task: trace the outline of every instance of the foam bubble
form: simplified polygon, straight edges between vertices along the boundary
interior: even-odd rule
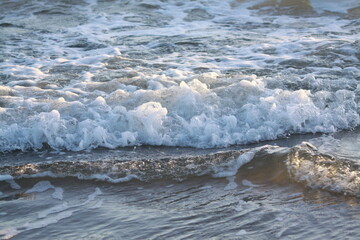
[[[37,183],[32,187],[33,188],[27,190],[25,193],[39,193],[44,192],[50,189],[54,189],[54,191],[51,196],[55,199],[60,200],[64,199],[63,198],[63,194],[64,190],[60,187],[56,187],[52,185],[49,181],[41,181]],[[45,174],[43,173],[42,175],[44,176]],[[53,174],[49,174],[52,175],[53,177]]]
[[[54,194],[53,192],[52,197],[55,199],[62,200],[63,198],[63,194],[64,190],[63,189],[59,187],[55,187],[54,190]]]
[[[48,181],[41,181],[37,183],[33,186],[34,187],[30,189],[25,192],[26,193],[33,193],[35,192],[39,193],[44,192],[50,189],[52,189],[55,187]]]
[[[60,205],[58,205],[54,207],[44,210],[38,213],[38,218],[44,218],[51,214],[57,213],[61,212],[70,208],[67,202],[65,202]]]
[[[5,180],[9,185],[10,183],[10,187],[13,189],[21,189],[21,186],[20,185],[16,183],[14,179],[7,179],[9,180]]]
[[[198,189],[205,190],[210,189],[213,187],[211,185],[207,185],[202,187],[201,187]]]
[[[101,190],[99,189],[101,188],[96,187],[94,192],[92,194],[88,195],[87,201],[84,203],[87,203],[95,200],[97,196],[103,194]]]
[[[231,176],[226,178],[229,182],[228,183],[224,188],[225,192],[227,190],[231,190],[236,189],[238,185],[237,184],[235,181],[235,176]]]
[[[97,202],[97,203],[90,207],[92,209],[100,208],[103,204],[104,203],[104,199],[101,199],[101,200]]]
[[[10,175],[6,174],[4,175],[0,175],[0,181],[6,181],[11,180],[14,178]]]
[[[243,229],[239,231],[235,234],[238,236],[240,236],[248,234],[249,233],[245,230]]]
[[[243,186],[252,187],[257,187],[260,185],[256,185],[251,182],[251,181],[244,179],[243,181],[242,179],[242,184]]]
[[[43,228],[51,224],[54,224],[59,222],[60,220],[71,217],[74,211],[75,210],[66,210],[68,211],[63,211],[57,214],[46,218],[42,218],[39,220],[33,222],[29,222],[21,226],[27,230],[31,230],[36,229]]]

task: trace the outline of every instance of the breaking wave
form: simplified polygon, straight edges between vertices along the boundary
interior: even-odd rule
[[[308,186],[312,188],[318,188],[334,192],[347,194],[348,195],[360,196],[360,171],[359,166],[356,162],[337,158],[331,155],[321,153],[312,145],[308,143],[303,143],[303,144],[293,147],[290,151],[288,159],[286,163],[290,175],[294,180],[305,183]]]
[[[22,2],[0,3],[4,13],[0,21],[0,74],[0,152],[19,150],[35,150],[47,147],[57,150],[81,151],[101,147],[112,148],[141,145],[188,146],[200,148],[224,147],[236,144],[244,144],[280,138],[293,134],[334,132],[340,129],[350,129],[360,125],[359,94],[359,24],[357,12],[358,1],[352,0],[346,3],[314,1],[237,1],[214,1],[188,2],[147,0],[138,2],[120,1],[91,1],[57,2],[42,0],[26,4]]]

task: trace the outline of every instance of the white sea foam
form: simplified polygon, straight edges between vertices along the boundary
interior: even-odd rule
[[[54,189],[54,191],[51,196],[55,199],[60,200],[64,199],[63,198],[63,194],[64,190],[62,188],[53,186],[49,181],[41,181],[37,183],[32,187],[33,188],[27,190],[25,193],[39,193],[44,192],[50,189]],[[52,176],[54,175],[52,174],[47,174]],[[37,176],[38,175],[34,175],[33,177]],[[44,174],[41,175],[44,176]]]
[[[1,138],[0,147],[1,151],[31,148],[41,148],[44,142],[55,149],[65,149],[77,151],[101,146],[112,148],[123,146],[144,144],[159,145],[204,147],[225,146],[278,138],[290,133],[323,132],[332,132],[339,128],[348,128],[357,126],[360,122],[355,93],[341,89],[335,93],[327,92],[321,92],[314,94],[305,90],[292,91],[275,89],[267,89],[260,79],[242,80],[229,86],[210,90],[206,85],[195,79],[189,83],[181,82],[178,86],[157,90],[138,90],[113,99],[111,94],[107,97],[98,97],[93,101],[81,100],[81,96],[75,101],[66,101],[65,96],[52,100],[41,101],[34,99],[29,99],[20,103],[28,108],[26,112],[9,109],[2,114],[6,117],[10,116],[15,122],[6,127],[0,127],[0,134]],[[37,113],[46,109],[50,111]],[[14,97],[9,97],[10,102]],[[45,91],[51,93],[51,89]]]
[[[86,176],[80,174],[54,173],[50,171],[46,171],[33,174],[23,174],[17,177],[20,178],[34,178],[49,177],[56,178],[71,177],[75,177],[81,180],[96,180],[109,182],[113,183],[117,183],[128,182],[132,180],[140,179],[138,176],[131,174],[121,178],[115,178],[106,174],[93,174]],[[52,196],[54,199],[63,200],[63,188],[53,186],[49,181],[41,181],[36,184],[30,189],[26,191],[26,193],[41,192],[46,191],[50,189],[54,189]]]
[[[51,224],[54,224],[59,222],[60,220],[71,217],[74,211],[72,210],[66,210],[68,211],[63,211],[55,215],[45,218],[43,218],[37,221],[25,223],[23,227],[27,230],[37,229],[39,228],[43,228]]]
[[[60,205],[58,205],[54,207],[47,209],[44,210],[38,213],[38,218],[44,218],[51,214],[58,213],[63,211],[69,209],[69,206],[67,202],[65,202]]]
[[[89,197],[88,198],[86,202],[94,201],[97,196],[102,194],[102,190],[101,192],[100,188],[96,187],[95,191],[91,194],[87,196]]]
[[[199,188],[199,189],[203,190],[212,189],[212,186],[211,185],[207,185]]]
[[[4,181],[11,180],[14,178],[10,175],[6,174],[7,175],[0,175],[0,181]]]
[[[226,178],[229,182],[228,183],[224,188],[224,190],[231,190],[236,189],[238,185],[237,184],[235,181],[235,176],[231,176]]]
[[[244,179],[243,181],[242,179],[242,184],[243,186],[254,187],[258,187],[259,185],[254,184],[250,181],[246,179]]]
[[[235,161],[231,162],[224,167],[225,166],[220,166],[216,167],[215,172],[215,174],[213,174],[213,177],[229,177],[230,186],[234,186],[235,185],[231,183],[235,180],[232,176],[236,175],[238,171],[241,167],[247,163],[249,163],[254,157],[256,153],[263,149],[270,147],[269,145],[265,145],[265,146],[255,148],[240,155]]]
[[[98,201],[98,202],[89,208],[93,209],[100,208],[103,204],[104,203],[104,199],[102,199]]]
[[[18,185],[14,179],[7,179],[9,180],[5,180],[10,186],[12,189],[21,189],[21,186],[19,184]]]
[[[35,192],[39,193],[44,192],[50,189],[52,189],[55,187],[48,181],[41,181],[37,183],[33,186],[34,187],[30,189],[25,192],[26,193],[33,193]]]
[[[121,178],[113,178],[105,174],[93,174],[89,176],[76,175],[76,177],[80,179],[84,179],[89,180],[89,179],[94,180],[100,180],[109,182],[114,183],[118,183],[127,182],[135,179],[139,179],[139,177],[135,175],[130,174],[125,177]]]
[[[54,199],[63,200],[63,194],[64,190],[63,189],[59,187],[55,187],[52,196]]]
[[[358,163],[345,159],[339,159],[331,155],[321,153],[316,147],[308,143],[305,142],[300,145],[293,147],[286,162],[290,176],[297,181],[304,183],[313,188],[319,188],[335,192],[356,196],[360,196],[360,172],[358,169]]]
[[[235,234],[238,236],[242,236],[247,234],[249,233],[245,230],[243,229],[239,231]]]
[[[244,1],[237,3],[230,1],[216,1],[188,2],[180,4],[152,0],[146,3],[159,7],[143,16],[135,2],[121,7],[104,3],[100,4],[93,2],[78,12],[76,7],[66,9],[71,16],[79,17],[79,21],[70,22],[63,26],[49,22],[46,30],[37,17],[19,19],[16,10],[5,15],[1,22],[15,22],[30,31],[38,30],[28,36],[22,36],[12,42],[5,37],[2,51],[7,61],[0,61],[1,81],[5,82],[0,88],[0,151],[39,149],[46,145],[54,149],[77,151],[101,147],[112,148],[147,144],[152,145],[189,146],[202,148],[219,147],[268,140],[299,133],[329,132],[356,127],[360,124],[358,80],[358,34],[355,21],[330,15],[316,15],[306,18],[278,14],[270,18],[247,8],[262,1]],[[316,0],[312,0],[313,9],[320,12],[328,10],[346,13],[349,8],[358,6],[356,0],[333,5]],[[40,0],[29,10],[43,8]]]
[[[34,220],[27,222],[21,226],[17,228],[8,228],[0,230],[0,234],[4,239],[11,238],[23,232],[35,229],[43,228],[49,226],[47,225],[55,224],[64,219],[71,217],[75,213],[81,210],[83,210],[82,206],[86,205],[94,201],[97,197],[97,196],[102,194],[101,190],[97,187],[94,192],[88,195],[87,200],[74,205],[69,205],[66,201],[61,204],[47,209],[45,209],[42,211],[38,212],[38,218]],[[31,189],[30,189],[25,193],[38,192],[43,192],[49,189],[54,188],[49,181],[40,181]],[[102,199],[93,205],[89,208],[98,208],[102,206],[103,202]],[[61,188],[55,187],[55,192],[63,192]]]

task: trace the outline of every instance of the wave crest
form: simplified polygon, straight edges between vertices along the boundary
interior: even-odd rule
[[[347,195],[360,196],[360,174],[359,167],[355,162],[344,159],[340,159],[330,155],[324,154],[317,150],[314,146],[309,143],[303,143],[296,146],[291,149],[286,163],[290,175],[295,181],[303,182],[311,188],[318,188]]]

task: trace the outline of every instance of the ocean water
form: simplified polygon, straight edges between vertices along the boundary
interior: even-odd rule
[[[132,0],[36,0],[5,0],[0,2],[0,238],[5,239],[321,239],[359,239],[360,221],[360,0],[230,0],[222,1]]]

